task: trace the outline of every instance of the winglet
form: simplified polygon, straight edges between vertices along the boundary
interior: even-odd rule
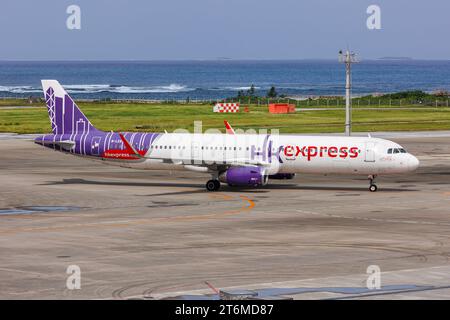
[[[220,290],[216,288],[211,284],[207,281],[204,281],[205,284],[212,290],[217,294],[220,294]]]
[[[123,134],[119,133],[119,135],[128,153],[131,155],[141,158],[143,157],[128,141],[124,136]]]
[[[224,122],[226,129],[226,133],[229,134],[235,134],[235,131],[234,130],[228,122],[227,120],[224,120]]]

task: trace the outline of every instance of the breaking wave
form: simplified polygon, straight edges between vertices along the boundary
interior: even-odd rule
[[[132,94],[135,93],[168,93],[187,92],[197,90],[178,84],[172,84],[164,86],[132,86],[120,85],[98,84],[76,85],[77,84],[67,85],[62,84],[68,93],[75,93],[92,94],[104,92]],[[0,86],[0,92],[6,92],[18,94],[31,93],[42,93],[42,87],[24,86]]]
[[[226,89],[224,90],[237,91],[241,91],[241,90],[245,91],[251,89],[251,86],[239,86],[235,87],[226,87],[222,89],[219,90],[223,90]],[[254,86],[255,91],[256,90],[260,90],[261,88],[262,87]]]
[[[42,92],[42,89],[40,88],[35,88],[31,86],[0,86],[0,92],[6,92],[18,94],[25,93],[29,93]]]

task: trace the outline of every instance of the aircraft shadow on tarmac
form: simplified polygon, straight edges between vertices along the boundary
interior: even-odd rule
[[[114,186],[148,187],[161,187],[192,188],[202,188],[194,191],[184,191],[180,193],[201,193],[206,192],[201,184],[176,182],[172,183],[164,182],[141,182],[119,181],[105,181],[89,180],[76,178],[74,179],[64,179],[61,181],[49,181],[43,185],[55,185],[78,184],[103,185]],[[284,184],[275,184],[273,183],[268,185],[256,188],[250,187],[230,187],[224,184],[222,190],[228,192],[264,193],[273,190],[295,190],[340,191],[366,192],[366,188],[362,185],[358,187],[322,186],[314,186],[298,185],[294,183]],[[418,191],[417,189],[409,188],[388,188],[383,187],[380,192],[405,192]]]

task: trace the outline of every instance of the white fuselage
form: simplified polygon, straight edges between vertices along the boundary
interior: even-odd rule
[[[159,136],[147,152],[145,160],[137,162],[121,162],[120,165],[139,169],[184,169],[202,172],[208,172],[223,165],[231,164],[235,165],[261,165],[267,167],[267,174],[286,173],[311,173],[324,174],[328,173],[372,175],[402,173],[413,171],[418,167],[419,163],[416,157],[408,153],[398,144],[388,140],[368,137],[312,136],[297,135],[209,134],[167,133]]]

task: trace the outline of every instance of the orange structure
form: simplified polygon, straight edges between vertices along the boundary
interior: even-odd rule
[[[295,105],[291,104],[284,103],[282,104],[269,104],[269,112],[275,114],[296,113],[295,112]]]

